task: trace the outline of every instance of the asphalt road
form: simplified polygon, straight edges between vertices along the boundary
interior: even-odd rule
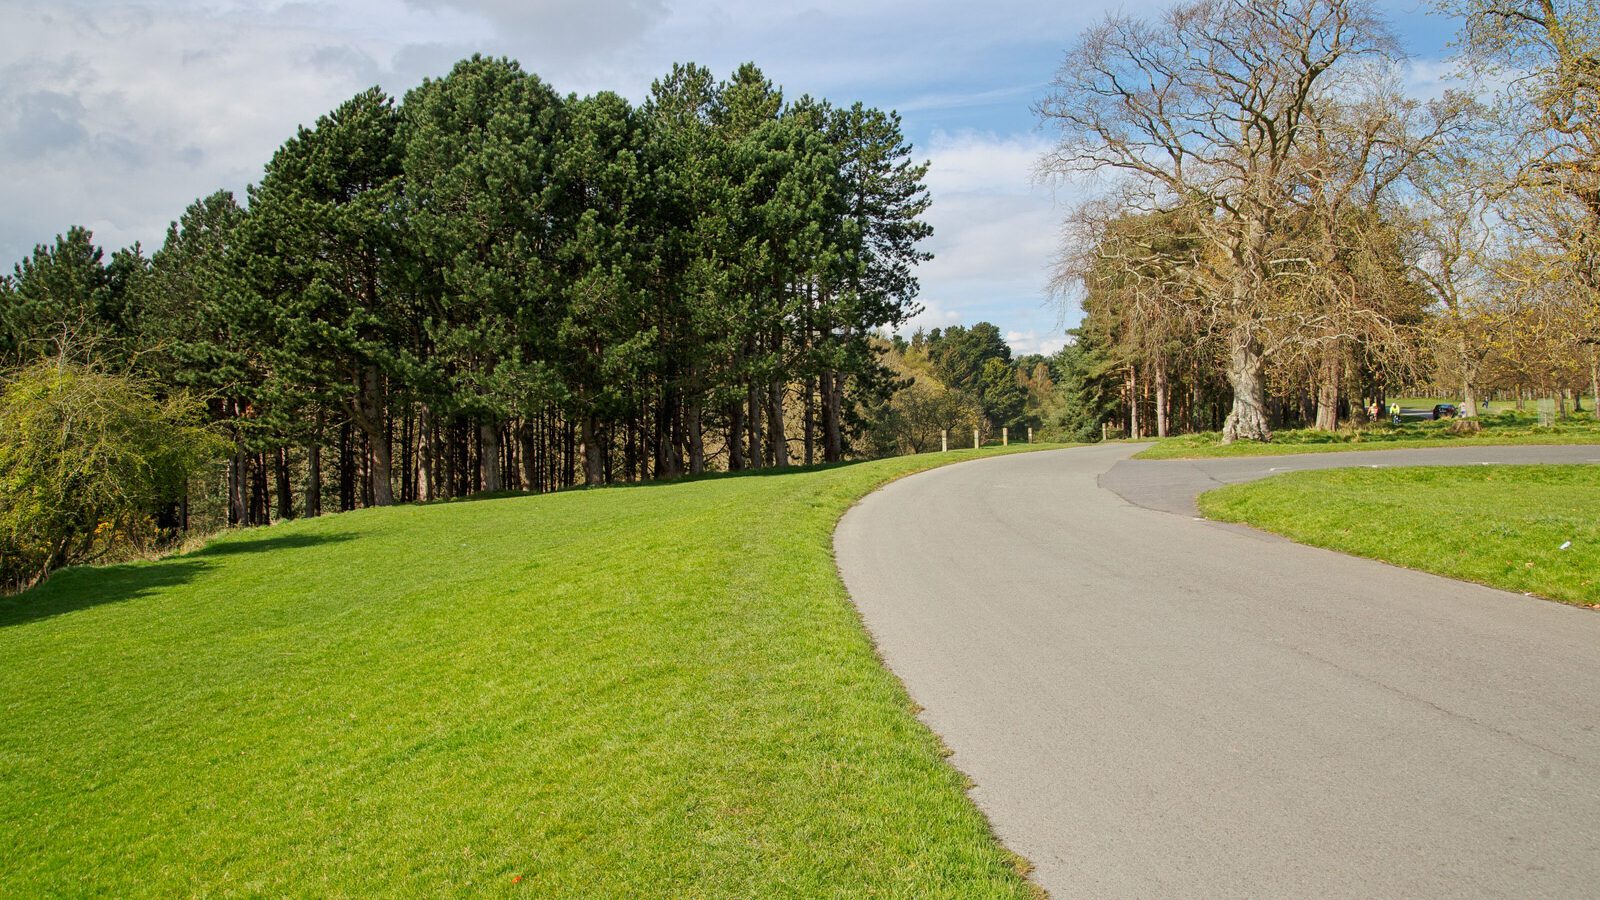
[[[843,519],[834,539],[841,573],[882,653],[975,784],[973,795],[1007,845],[1033,862],[1035,879],[1055,897],[1439,897],[1444,896],[1595,897],[1600,884],[1600,613],[1400,569],[1192,518],[1193,495],[1215,483],[1259,477],[1275,467],[1600,460],[1595,447],[1480,448],[1173,462],[1124,461],[1137,446],[1105,445],[975,461],[903,479],[868,497]]]

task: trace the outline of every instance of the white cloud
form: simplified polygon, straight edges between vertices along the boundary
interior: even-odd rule
[[[1017,352],[1044,352],[1046,346],[1058,346],[1063,337],[1063,310],[1048,290],[1052,262],[1058,251],[1059,224],[1071,198],[1033,179],[1034,164],[1050,144],[1044,136],[1032,133],[1002,135],[967,132],[935,135],[930,145],[928,182],[934,202],[928,217],[936,232],[928,247],[936,257],[919,270],[929,311],[909,325],[910,329],[989,320],[1018,336]]]
[[[1065,334],[1051,334],[1041,337],[1038,331],[1031,329],[1027,331],[1011,331],[1006,333],[1005,338],[1014,355],[1019,356],[1033,354],[1051,355],[1060,350],[1067,342]]]
[[[8,33],[0,63],[0,210],[0,252],[11,260],[70,225],[93,223],[98,240],[110,249],[137,240],[152,245],[189,202],[220,187],[241,191],[298,124],[306,124],[390,72],[390,64],[409,40],[469,39],[472,25],[461,18],[407,10],[395,0],[371,0],[322,8],[296,4],[221,3],[32,5],[6,10]],[[369,30],[371,21],[388,21],[387,34],[378,37]]]

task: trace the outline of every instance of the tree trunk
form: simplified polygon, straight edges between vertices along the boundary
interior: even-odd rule
[[[1166,358],[1158,355],[1155,362],[1155,386],[1156,396],[1155,400],[1157,421],[1157,436],[1161,438],[1169,437],[1169,387]]]
[[[1125,392],[1128,398],[1129,422],[1128,436],[1136,440],[1143,436],[1139,417],[1139,404],[1137,370],[1135,366],[1128,366],[1125,371]]]
[[[417,464],[417,499],[426,502],[436,498],[436,445],[435,434],[436,428],[431,410],[428,405],[424,404],[420,407],[416,439],[418,443],[416,454]]]
[[[353,442],[353,426],[346,421],[340,427],[339,458],[338,462],[339,476],[339,494],[340,512],[353,510],[355,501]]]
[[[836,372],[826,372],[821,375],[824,430],[824,462],[842,462],[842,398],[841,377]]]
[[[517,436],[521,447],[520,460],[524,490],[537,492],[542,491],[542,481],[538,467],[538,455],[536,435],[534,423],[524,419],[517,428]]]
[[[597,438],[597,424],[593,415],[587,415],[582,418],[582,431],[581,438],[583,445],[585,485],[597,486],[603,483],[603,469],[602,449]]]
[[[284,448],[279,448],[275,454],[275,475],[276,515],[279,520],[286,520],[294,518],[287,453]]]
[[[703,426],[703,412],[700,397],[697,397],[686,406],[686,425],[688,442],[690,474],[701,475],[705,469],[705,456]]]
[[[228,470],[229,520],[229,526],[242,526],[247,524],[248,512],[247,508],[248,498],[248,456],[239,448],[229,461]]]
[[[1322,351],[1322,359],[1319,373],[1316,408],[1315,430],[1331,432],[1338,430],[1338,408],[1340,376],[1340,356],[1335,347],[1326,345]]]
[[[308,475],[305,496],[305,516],[310,517],[316,517],[321,515],[322,476],[321,465],[321,446],[317,443],[311,443],[307,449],[307,461]]]
[[[789,465],[787,438],[785,433],[784,412],[784,383],[780,380],[776,380],[771,383],[769,391],[770,404],[768,441],[772,449],[774,465],[779,468],[785,468]]]
[[[741,404],[733,403],[728,411],[729,421],[727,440],[727,447],[729,454],[728,471],[741,471],[747,466],[744,457],[744,412]]]
[[[1228,344],[1227,376],[1233,391],[1232,409],[1224,423],[1222,440],[1225,444],[1240,440],[1267,442],[1272,438],[1266,406],[1264,374],[1265,360],[1260,343],[1254,334],[1244,328],[1237,328],[1229,335]]]
[[[255,454],[252,467],[250,510],[250,525],[270,525],[269,492],[267,482],[265,453]]]
[[[762,426],[760,391],[756,382],[752,381],[747,387],[747,404],[748,456],[752,466],[759,467],[763,464],[764,456],[761,430]]]
[[[814,463],[814,433],[816,425],[815,404],[815,396],[816,386],[814,378],[809,376],[805,379],[804,424],[804,462],[808,467]]]
[[[479,452],[483,491],[488,492],[497,492],[504,489],[503,475],[501,465],[501,437],[499,423],[486,420],[479,423]]]
[[[351,408],[352,418],[357,426],[367,438],[371,448],[371,485],[373,506],[393,505],[391,445],[389,440],[387,422],[387,405],[381,373],[374,367],[369,367],[361,374],[359,394]]]
[[[1596,417],[1600,420],[1600,345],[1591,344],[1589,350],[1590,364],[1591,398]]]

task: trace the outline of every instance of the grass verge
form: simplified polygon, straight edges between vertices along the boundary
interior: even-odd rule
[[[1507,411],[1479,417],[1480,432],[1469,434],[1452,433],[1452,420],[1409,421],[1397,426],[1383,424],[1358,430],[1348,429],[1332,433],[1306,429],[1277,431],[1270,443],[1240,442],[1224,445],[1219,432],[1209,432],[1165,438],[1136,455],[1136,459],[1212,458],[1369,450],[1384,450],[1452,446],[1537,444],[1600,444],[1600,421],[1588,413],[1572,415],[1549,426],[1540,426],[1536,413]]]
[[[39,588],[0,604],[0,895],[586,895],[1028,897],[1032,891],[973,805],[935,737],[915,719],[901,684],[883,668],[834,570],[830,538],[837,519],[856,499],[897,475],[1019,448],[918,456],[805,471],[364,511],[236,533],[191,554],[150,563],[65,570]]]
[[[1359,468],[1295,472],[1213,490],[1200,496],[1199,509],[1210,518],[1253,525],[1301,542],[1491,586],[1580,605],[1600,605],[1600,473],[1600,465],[1528,465],[1365,469]]]

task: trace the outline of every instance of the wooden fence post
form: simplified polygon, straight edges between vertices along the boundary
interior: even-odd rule
[[[942,429],[941,434],[942,452],[948,452],[949,448],[949,439],[948,429]]]

